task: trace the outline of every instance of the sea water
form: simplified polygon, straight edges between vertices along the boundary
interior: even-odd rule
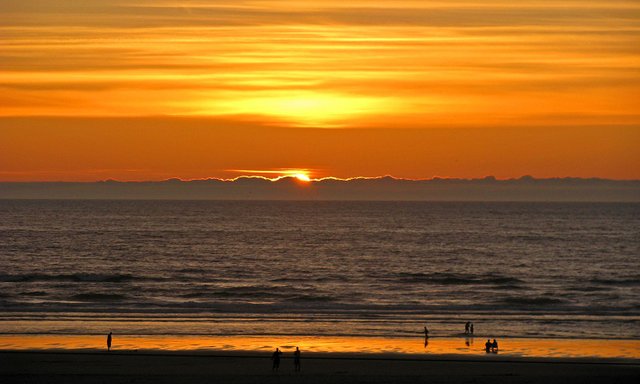
[[[111,331],[119,335],[192,336],[196,335],[405,337],[420,336],[426,324],[432,337],[451,337],[464,333],[464,322],[473,321],[478,337],[639,339],[640,335],[640,204],[359,202],[157,201],[0,201],[0,333],[6,335],[40,334],[99,335]]]

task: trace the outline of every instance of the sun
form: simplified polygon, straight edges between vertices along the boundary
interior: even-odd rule
[[[306,174],[302,173],[297,173],[293,175],[297,180],[304,182],[309,182],[311,181],[310,177]]]
[[[313,181],[312,176],[314,172],[309,169],[293,168],[295,169],[281,168],[279,169],[258,170],[254,169],[237,169],[227,170],[227,171],[240,174],[246,177],[261,177],[273,181],[277,181],[284,178],[293,179],[300,182],[308,183]]]

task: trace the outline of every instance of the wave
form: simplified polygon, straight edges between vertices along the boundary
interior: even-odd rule
[[[180,268],[182,269],[178,269],[175,271],[179,273],[196,274],[203,274],[204,272],[202,268]]]
[[[517,297],[511,296],[499,300],[500,303],[505,304],[519,306],[540,306],[555,305],[565,303],[563,299],[540,296],[542,297]]]
[[[494,274],[480,276],[476,275],[449,273],[433,273],[429,274],[421,273],[400,273],[396,275],[398,280],[403,283],[425,283],[445,285],[505,285],[511,287],[521,287],[519,286],[525,282],[517,278],[500,275],[492,275]]]
[[[233,297],[266,297],[277,296],[280,288],[266,285],[252,285],[250,286],[235,286],[215,289],[207,293],[212,296]]]
[[[574,286],[566,288],[567,291],[574,292],[598,292],[607,291],[610,289],[609,288],[598,286]]]
[[[129,274],[104,274],[84,273],[62,274],[30,273],[26,274],[0,274],[0,282],[46,282],[50,281],[65,282],[107,282],[118,283],[143,280],[151,280],[151,278],[136,276]]]
[[[330,302],[337,301],[336,297],[328,295],[297,295],[286,298],[285,301],[292,302]]]
[[[254,293],[246,292],[247,293],[228,291],[212,291],[208,292],[192,292],[179,295],[177,296],[184,299],[232,299],[241,300],[242,303],[244,298],[259,300],[260,299],[273,299],[277,295],[267,292],[252,292]]]
[[[77,294],[70,297],[74,300],[85,301],[120,301],[125,299],[126,297],[125,295],[117,294],[92,293],[83,293],[81,294]]]
[[[275,283],[307,283],[309,282],[320,283],[336,281],[340,281],[342,277],[338,276],[330,276],[322,275],[320,276],[316,276],[294,277],[278,277],[270,279],[269,281]]]
[[[602,279],[600,278],[591,280],[592,283],[597,284],[611,286],[640,286],[640,277],[632,277],[634,278],[612,279]]]
[[[310,289],[293,289],[285,287],[275,286],[255,285],[257,286],[244,286],[230,287],[191,292],[180,295],[181,298],[188,299],[227,299],[231,298],[236,300],[251,299],[251,301],[258,299],[264,299],[270,302],[278,301],[285,302],[325,302],[338,301],[337,297]]]

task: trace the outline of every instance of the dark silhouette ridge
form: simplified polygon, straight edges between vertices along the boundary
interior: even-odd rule
[[[121,182],[110,180],[98,182],[0,182],[0,199],[87,199],[166,200],[359,200],[400,201],[404,200],[427,201],[514,201],[577,202],[640,202],[640,180],[620,180],[565,178],[539,179],[524,177],[518,179],[498,180],[492,177],[480,179],[449,179],[409,180],[390,177],[374,178],[359,178],[347,180],[325,179],[304,183],[292,177],[286,177],[275,181],[252,177],[242,177],[234,180],[208,179],[204,180],[182,181],[175,179],[153,182]]]

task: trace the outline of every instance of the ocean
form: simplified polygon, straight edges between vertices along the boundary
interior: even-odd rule
[[[317,202],[219,201],[40,201],[0,200],[0,335],[102,335],[112,330],[117,335],[154,336],[259,336],[298,335],[304,336],[419,337],[427,324],[433,337],[453,337],[461,334],[467,321],[474,322],[476,335],[490,337],[605,339],[640,339],[640,204],[550,203]]]

